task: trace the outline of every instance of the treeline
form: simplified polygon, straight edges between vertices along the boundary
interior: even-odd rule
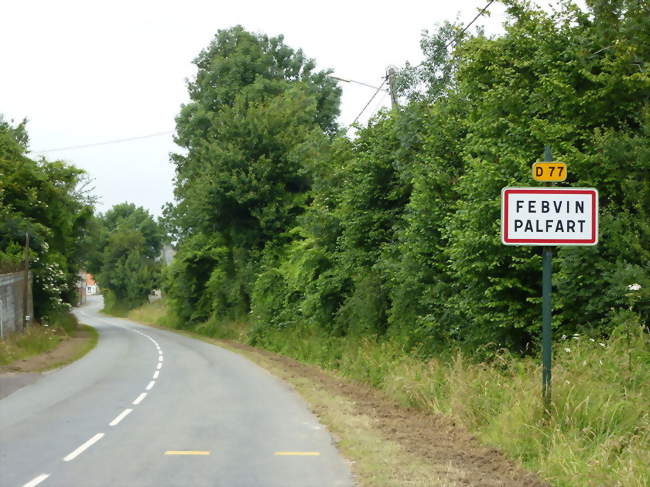
[[[503,246],[500,241],[500,190],[507,185],[532,186],[530,164],[541,158],[545,144],[552,146],[554,158],[568,163],[567,185],[597,187],[600,193],[600,242],[596,247],[556,248],[554,263],[554,326],[559,335],[588,332],[606,334],[621,324],[650,321],[650,298],[650,14],[647,3],[628,0],[591,0],[585,11],[568,1],[552,14],[515,0],[509,2],[504,34],[491,38],[448,23],[422,37],[423,64],[402,69],[397,79],[402,107],[381,113],[349,139],[335,126],[340,93],[328,71],[317,71],[314,62],[279,39],[250,33],[239,27],[221,31],[196,60],[198,75],[189,85],[190,100],[177,118],[177,142],[186,151],[175,155],[177,204],[166,209],[166,221],[178,243],[178,254],[166,272],[163,286],[179,325],[192,328],[205,321],[216,327],[227,319],[253,319],[253,340],[263,339],[266,332],[306,327],[334,336],[387,336],[427,355],[451,342],[487,352],[504,347],[523,352],[539,338],[541,258],[538,248]],[[628,290],[633,282],[642,285],[639,291]]]
[[[54,321],[78,302],[78,274],[83,262],[87,245],[92,239],[88,230],[92,218],[94,201],[88,190],[86,175],[82,170],[60,161],[34,160],[27,156],[29,139],[25,121],[16,125],[0,117],[0,273],[13,272],[24,269],[24,248],[29,234],[28,264],[34,276],[33,287],[34,312],[36,320],[43,322]]]

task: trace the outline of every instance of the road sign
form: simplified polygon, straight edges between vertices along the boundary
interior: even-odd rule
[[[596,245],[598,240],[598,191],[593,188],[502,188],[502,209],[501,214],[502,242],[506,245]]]
[[[535,162],[532,167],[532,178],[538,181],[555,182],[564,181],[567,176],[567,167],[565,163],[561,162]]]

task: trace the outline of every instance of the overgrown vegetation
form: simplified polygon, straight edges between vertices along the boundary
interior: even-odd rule
[[[0,117],[0,273],[13,272],[23,269],[23,250],[29,233],[29,264],[34,276],[33,294],[34,300],[34,313],[37,320],[45,323],[52,320],[55,314],[65,312],[77,301],[77,275],[83,259],[83,243],[88,234],[88,226],[93,210],[93,199],[85,189],[86,177],[84,171],[60,161],[32,160],[26,156],[29,140],[25,121],[15,126]]]
[[[647,486],[650,479],[650,417],[646,406],[650,400],[650,340],[640,327],[634,327],[629,338],[624,328],[618,329],[607,341],[578,335],[563,339],[556,346],[553,389],[553,404],[551,414],[545,416],[540,395],[541,367],[538,359],[516,357],[504,350],[490,363],[476,363],[474,359],[459,351],[452,351],[445,357],[438,357],[423,361],[409,354],[395,342],[379,342],[367,338],[345,339],[314,333],[313,329],[300,328],[289,334],[277,330],[265,336],[259,345],[294,358],[339,371],[344,375],[382,389],[405,405],[454,416],[487,443],[497,447],[558,486]]]
[[[627,0],[595,1],[584,12],[569,1],[551,15],[520,2],[509,2],[509,18],[503,35],[492,39],[479,34],[459,36],[458,26],[448,24],[422,38],[426,61],[417,68],[406,66],[401,75],[403,108],[380,114],[352,140],[333,132],[334,105],[320,103],[319,99],[335,100],[338,95],[325,71],[313,75],[313,63],[275,39],[249,34],[238,28],[221,32],[197,60],[198,76],[190,86],[191,101],[178,117],[178,138],[188,154],[173,156],[177,168],[176,207],[167,209],[167,223],[177,231],[178,255],[167,273],[165,289],[172,309],[188,328],[210,319],[242,319],[252,312],[258,335],[306,324],[335,336],[381,336],[429,357],[453,343],[489,355],[504,347],[519,354],[536,349],[539,333],[541,256],[538,248],[502,246],[499,235],[500,189],[511,184],[530,186],[529,165],[541,156],[545,143],[553,147],[555,158],[569,162],[568,185],[594,187],[600,190],[600,244],[595,247],[558,247],[555,260],[554,327],[559,335],[588,331],[608,335],[629,311],[645,324],[650,317],[650,81],[646,68],[650,55],[650,23],[646,5]],[[626,286],[641,285],[631,305]]]

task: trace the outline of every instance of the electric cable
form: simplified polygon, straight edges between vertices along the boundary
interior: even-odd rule
[[[370,88],[375,89],[379,89],[377,86],[371,85],[367,83],[355,80],[350,79],[346,79],[331,75],[328,76],[331,78],[340,81],[348,83],[353,83],[361,85]]]
[[[467,31],[479,17],[483,15],[495,0],[489,0],[488,2],[468,24],[452,39],[445,45],[445,49],[448,49],[450,46],[458,41],[461,35]],[[370,104],[374,99],[386,82],[388,78],[386,77],[380,86],[376,90],[368,102],[361,111],[355,118],[351,125],[354,125],[362,114],[363,114]],[[425,61],[413,67],[413,69],[417,68],[423,65]],[[356,82],[363,85],[370,86],[364,83]],[[351,80],[341,80],[344,81],[353,81]]]
[[[51,152],[67,150],[73,150],[92,147],[113,144],[126,142],[154,137],[169,135],[175,132],[172,131],[168,131],[164,132],[160,132],[146,135],[112,140],[94,143],[85,144],[65,147],[34,151],[29,151],[30,153],[37,154],[41,154]]]
[[[490,6],[496,0],[490,0],[468,24],[452,39],[444,46],[445,51],[453,44],[457,43],[461,35],[466,32],[469,27],[481,16],[485,13]],[[426,62],[424,61],[416,65],[411,69],[415,69],[422,66]]]
[[[354,125],[361,116],[363,114],[370,104],[381,90],[388,79],[386,77],[381,84],[377,89],[370,99],[361,111],[355,118],[351,124],[352,125]]]

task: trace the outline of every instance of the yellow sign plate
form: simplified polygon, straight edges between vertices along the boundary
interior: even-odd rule
[[[551,182],[563,181],[567,178],[567,167],[565,163],[561,162],[535,162],[532,167],[532,176],[534,180]]]

